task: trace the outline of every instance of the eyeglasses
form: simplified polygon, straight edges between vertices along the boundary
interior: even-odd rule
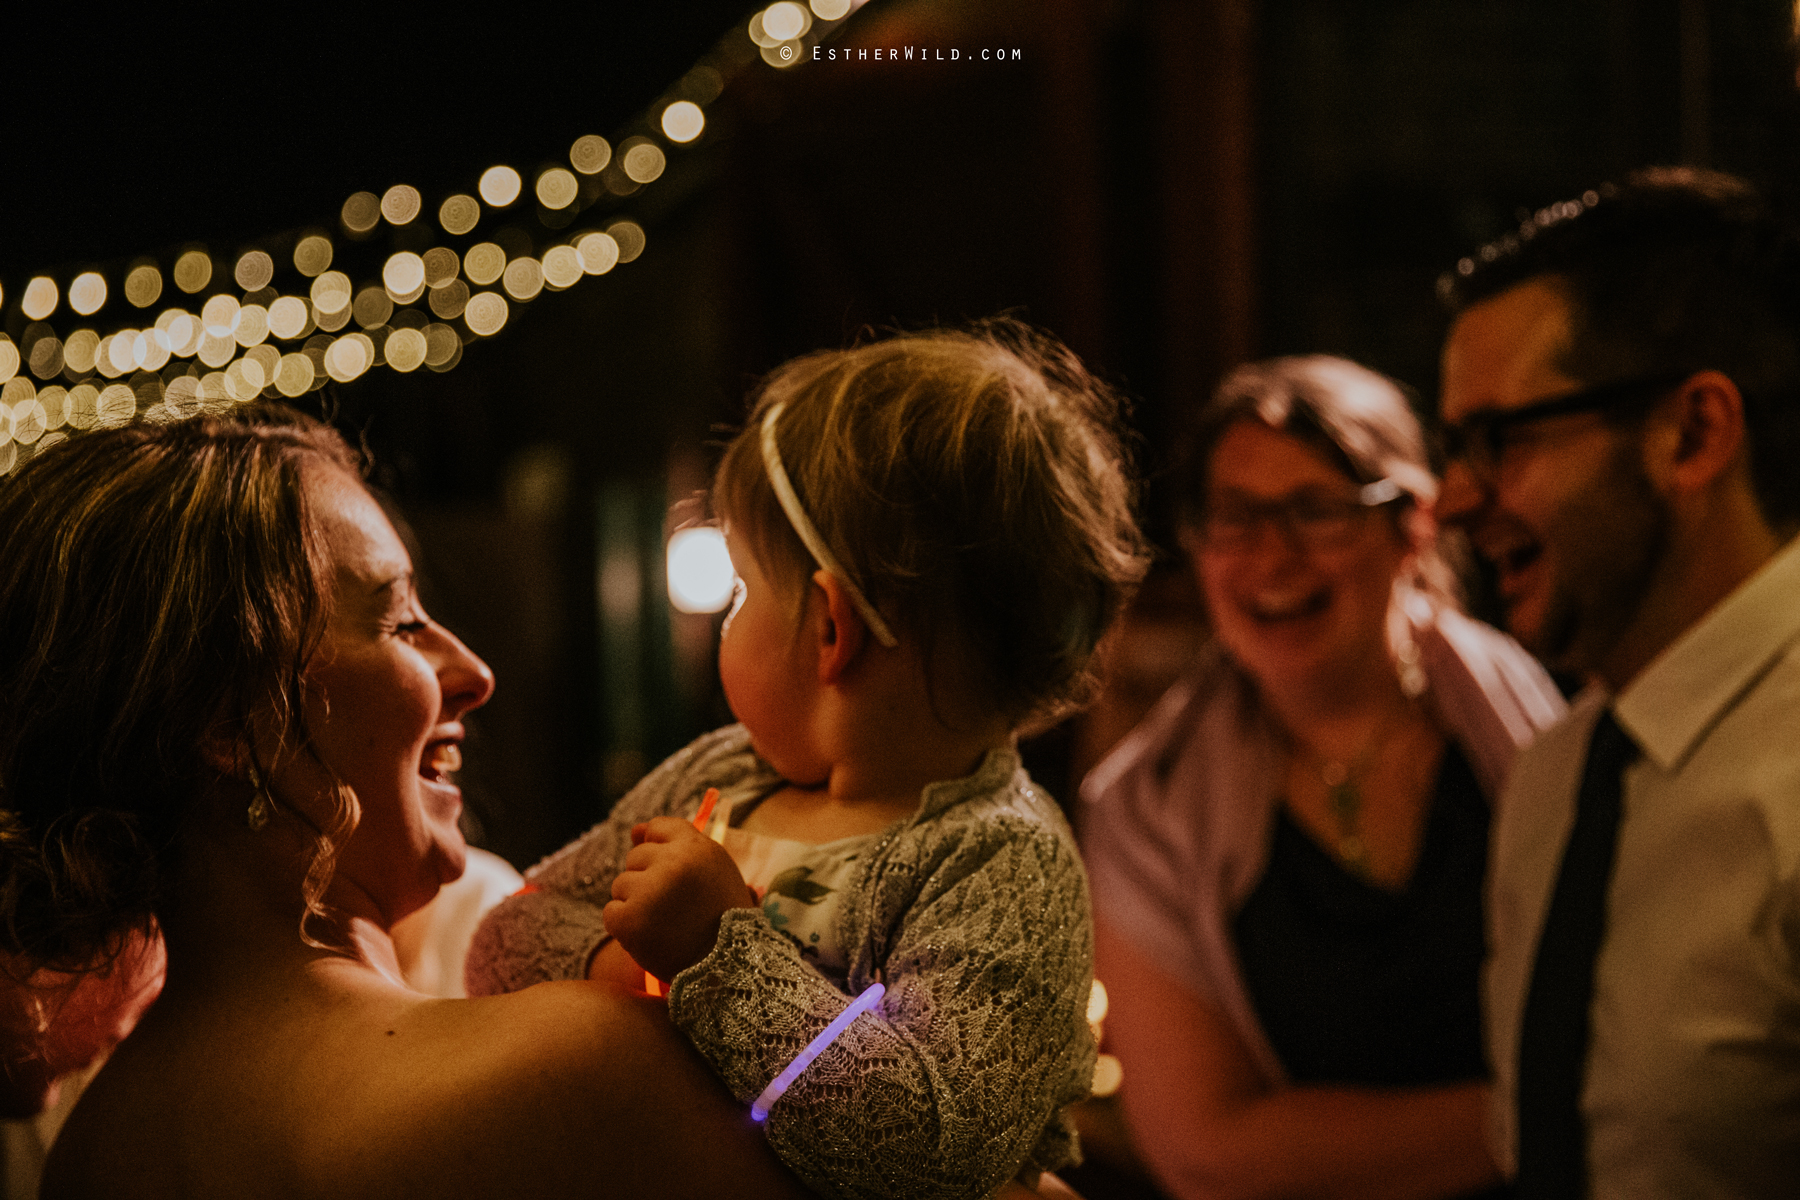
[[[1594,412],[1605,412],[1657,399],[1662,393],[1693,373],[1682,371],[1628,379],[1599,385],[1515,408],[1483,410],[1441,428],[1440,437],[1447,462],[1461,462],[1479,479],[1490,482],[1497,474],[1501,460],[1518,428],[1560,416]]]
[[[1203,547],[1211,551],[1238,552],[1254,546],[1264,523],[1274,523],[1293,541],[1309,551],[1338,550],[1354,540],[1369,512],[1408,497],[1407,493],[1389,478],[1366,485],[1350,498],[1306,491],[1279,500],[1259,501],[1230,495],[1207,504],[1197,527]]]

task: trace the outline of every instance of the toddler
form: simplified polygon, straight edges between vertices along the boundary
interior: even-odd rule
[[[764,1121],[772,1147],[811,1189],[831,1197],[981,1196],[1072,1160],[1076,1144],[1064,1107],[1087,1095],[1095,1050],[1084,1018],[1092,970],[1086,879],[1064,820],[1019,764],[1016,735],[1070,712],[1091,690],[1090,654],[1146,566],[1116,434],[1117,402],[1067,351],[1014,322],[993,322],[969,331],[914,334],[789,362],[762,384],[745,430],[727,447],[711,492],[740,580],[719,648],[719,672],[737,724],[702,737],[652,771],[598,827],[529,872],[527,889],[487,917],[469,957],[469,989],[476,996],[574,977],[666,985],[670,1016],[728,1087]]]

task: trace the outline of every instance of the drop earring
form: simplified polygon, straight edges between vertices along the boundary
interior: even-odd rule
[[[268,823],[274,814],[275,806],[266,784],[255,765],[251,763],[247,768],[249,781],[255,792],[248,806],[246,815],[247,825],[252,832],[260,832]]]

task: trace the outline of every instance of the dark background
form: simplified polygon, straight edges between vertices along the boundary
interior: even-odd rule
[[[1155,479],[1171,423],[1236,361],[1275,353],[1327,351],[1364,360],[1432,396],[1443,321],[1432,293],[1437,274],[1532,211],[1643,164],[1685,161],[1745,172],[1785,199],[1795,192],[1799,125],[1791,7],[1771,0],[1372,0],[1354,5],[1313,0],[873,0],[826,43],[847,50],[913,46],[948,60],[764,65],[743,33],[749,5],[689,0],[679,5],[493,6],[480,21],[449,20],[435,7],[257,13],[31,11],[7,17],[0,318],[16,341],[27,323],[17,306],[29,276],[101,268],[114,290],[139,256],[162,264],[196,243],[227,264],[251,245],[271,247],[283,292],[304,291],[280,250],[310,227],[330,234],[358,286],[396,249],[504,238],[542,250],[559,237],[524,200],[462,239],[442,235],[430,214],[497,161],[533,175],[584,133],[628,137],[703,57],[731,76],[698,143],[671,149],[668,173],[635,195],[601,201],[582,221],[630,215],[648,230],[647,252],[609,274],[517,306],[500,336],[470,344],[454,371],[373,372],[310,396],[374,451],[375,476],[412,522],[434,611],[492,662],[501,687],[474,725],[465,782],[480,839],[523,866],[589,824],[644,767],[724,718],[709,659],[717,620],[671,613],[660,573],[669,506],[704,485],[710,454],[754,378],[790,356],[877,330],[1010,312],[1050,327],[1134,398],[1151,527],[1167,542],[1167,518]],[[1099,716],[1033,746],[1035,766],[1059,792],[1178,666],[1194,627],[1178,571],[1168,568],[1148,591],[1136,641]],[[357,243],[336,225],[345,197],[400,182],[424,193],[426,219]],[[143,321],[117,297],[89,323],[102,332]]]

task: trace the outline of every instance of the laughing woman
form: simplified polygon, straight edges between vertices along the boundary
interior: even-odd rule
[[[1113,999],[1107,1034],[1125,1069],[1122,1102],[1136,1141],[1160,1185],[1175,1197],[1441,1197],[1479,1191],[1499,1179],[1484,1139],[1484,1072],[1476,984],[1483,953],[1481,893],[1490,807],[1515,749],[1561,713],[1561,699],[1540,667],[1505,636],[1459,613],[1434,543],[1430,510],[1436,491],[1416,419],[1391,381],[1346,361],[1313,356],[1246,366],[1229,377],[1194,427],[1187,449],[1185,539],[1216,636],[1191,671],[1085,782],[1084,842],[1096,896],[1097,971]]]
[[[430,999],[403,986],[389,929],[462,871],[465,848],[457,826],[462,719],[494,686],[488,667],[420,607],[406,553],[335,433],[287,410],[91,432],[40,455],[0,487],[0,949],[29,969],[91,970],[160,925],[168,949],[166,990],[83,1096],[51,1155],[45,1197],[801,1195],[737,1108],[654,1007],[582,982],[478,1001]]]

